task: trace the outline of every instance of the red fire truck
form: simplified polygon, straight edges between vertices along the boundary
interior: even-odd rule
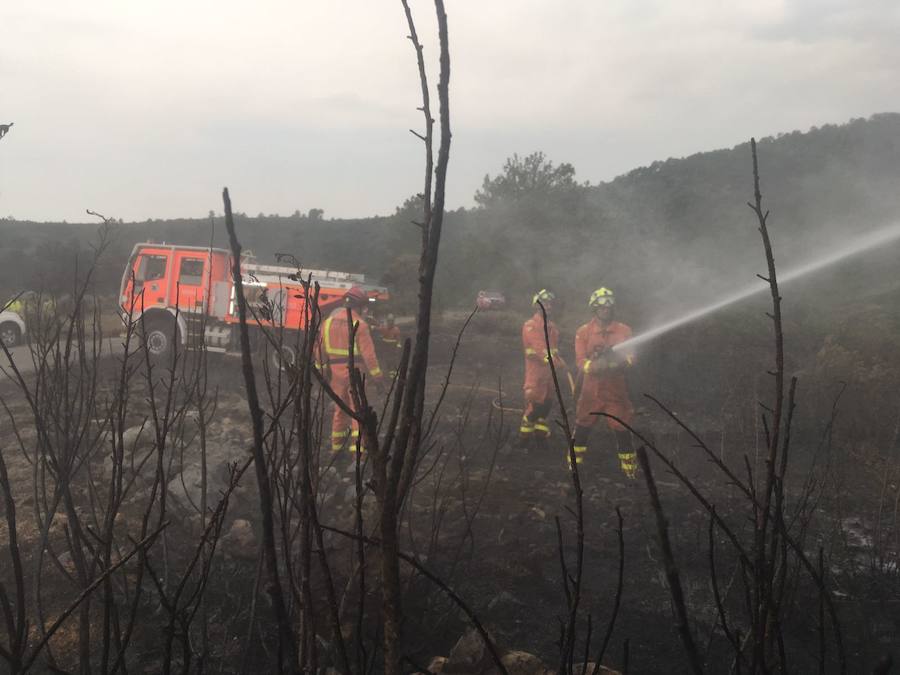
[[[223,352],[239,348],[238,325],[239,319],[232,273],[232,256],[230,251],[217,248],[146,243],[139,243],[134,247],[122,278],[119,301],[124,320],[140,321],[145,330],[148,350],[155,357],[165,357],[173,347],[173,338],[184,349],[196,349],[202,345],[209,351]],[[320,284],[319,307],[324,314],[337,304],[351,287],[358,286],[369,295],[370,302],[388,300],[387,288],[368,283],[364,275],[325,270],[301,269],[292,266],[259,264],[249,255],[241,260],[242,282],[253,340],[262,347],[266,342],[260,334],[262,327],[271,328],[281,338],[282,354],[271,351],[277,364],[281,358],[293,359],[297,333],[305,324],[306,294],[299,278]]]

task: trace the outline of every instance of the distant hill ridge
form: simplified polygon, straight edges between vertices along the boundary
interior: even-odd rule
[[[485,207],[455,210],[447,215],[441,256],[440,299],[446,304],[467,304],[477,287],[499,287],[527,298],[535,286],[554,286],[577,296],[601,281],[627,289],[630,294],[660,301],[676,290],[702,295],[711,274],[745,278],[754,267],[758,236],[745,202],[752,196],[749,144],[656,162],[597,185],[561,181],[506,197],[502,193]],[[817,244],[898,219],[900,205],[900,113],[885,113],[862,119],[759,139],[762,186],[780,256],[787,260]],[[265,258],[279,251],[294,253],[306,265],[366,272],[398,284],[414,284],[413,262],[418,243],[417,229],[409,223],[416,203],[411,199],[390,216],[325,220],[319,213],[237,218],[243,244]],[[80,250],[83,264],[98,224],[39,223],[5,220],[0,245],[0,290],[43,286],[57,289],[70,283],[69,251]],[[120,224],[97,283],[114,289],[126,255],[136,241],[148,240],[201,244],[210,240],[211,219],[179,219]],[[216,217],[214,243],[226,244],[222,218]]]

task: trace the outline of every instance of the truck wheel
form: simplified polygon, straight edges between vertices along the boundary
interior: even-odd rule
[[[281,345],[280,350],[273,348],[271,351],[272,364],[276,370],[284,370],[292,366],[296,363],[296,355],[294,347],[289,345]]]
[[[0,325],[0,341],[7,347],[13,347],[19,344],[21,337],[21,332],[17,324],[10,322],[5,322]]]
[[[147,323],[146,328],[145,342],[151,358],[158,360],[168,359],[171,355],[173,337],[178,340],[178,332],[172,321],[163,321],[156,319]]]

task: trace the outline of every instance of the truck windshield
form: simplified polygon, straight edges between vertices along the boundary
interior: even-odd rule
[[[151,281],[163,278],[166,272],[167,259],[165,256],[151,255],[143,255],[140,260],[135,279],[139,282]]]

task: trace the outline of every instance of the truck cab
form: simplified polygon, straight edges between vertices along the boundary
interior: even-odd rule
[[[124,271],[120,287],[119,303],[123,321],[139,321],[145,333],[148,348],[155,357],[168,354],[176,343],[186,347],[208,341],[205,332],[224,320],[228,308],[230,289],[230,251],[208,247],[183,246],[149,243],[135,245]],[[218,347],[227,346],[228,331],[219,330]]]
[[[169,310],[177,308],[179,312],[204,314],[216,306],[217,292],[226,294],[230,285],[230,253],[224,249],[150,244],[138,244],[134,248],[122,279],[119,304],[126,310],[138,315],[151,310],[163,308]],[[220,308],[226,306],[223,297],[218,304]]]
[[[139,321],[149,350],[155,356],[167,355],[176,344],[191,350],[202,346],[211,351],[224,351],[237,346],[238,307],[232,275],[232,256],[229,250],[207,247],[141,243],[134,247],[122,277],[119,302],[123,322]],[[263,343],[262,335],[268,328],[301,332],[307,321],[306,292],[300,277],[319,285],[318,307],[323,313],[339,303],[352,286],[362,286],[372,301],[388,299],[387,288],[367,283],[363,275],[325,270],[306,270],[288,266],[258,264],[249,256],[241,261],[243,295],[249,311],[247,319],[256,342]],[[296,340],[282,335],[284,343],[294,344]]]

